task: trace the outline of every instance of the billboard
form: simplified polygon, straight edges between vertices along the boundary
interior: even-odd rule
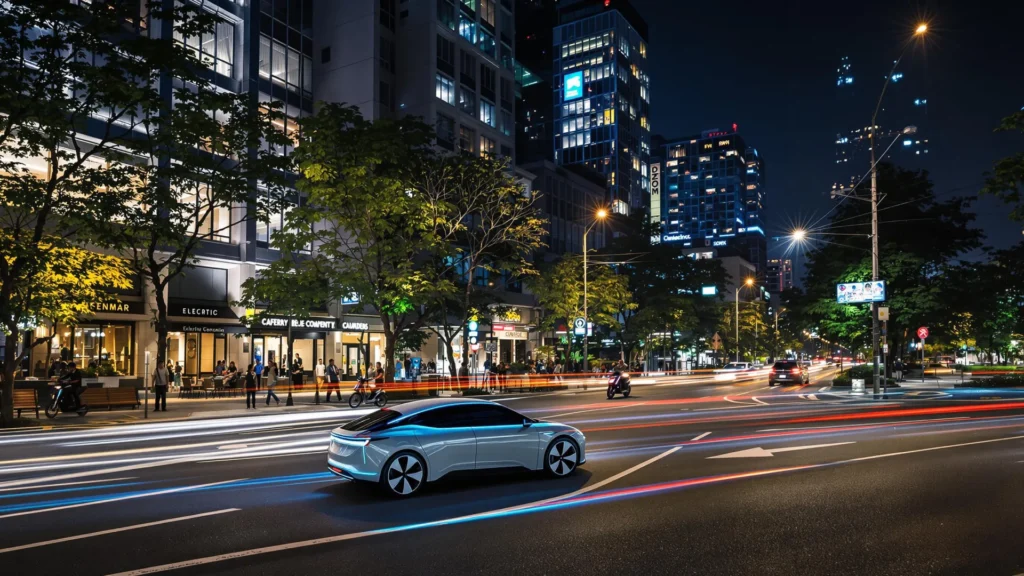
[[[886,300],[885,281],[880,281],[845,283],[837,284],[837,302],[841,304],[851,304],[877,302],[882,302]]]
[[[568,101],[577,99],[583,97],[583,75],[582,71],[567,74],[564,76],[563,97],[563,101]]]
[[[657,161],[650,164],[650,220],[652,224],[660,224],[661,220],[661,202],[660,197],[662,178],[661,164]]]

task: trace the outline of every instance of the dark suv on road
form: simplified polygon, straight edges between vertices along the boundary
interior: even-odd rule
[[[809,374],[806,366],[796,360],[776,361],[769,372],[769,386],[773,386],[777,383],[787,383],[791,382],[805,384],[809,384]]]

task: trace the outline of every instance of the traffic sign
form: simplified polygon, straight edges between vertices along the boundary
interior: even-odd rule
[[[929,331],[928,327],[922,326],[917,331],[917,336],[921,339],[923,340],[928,338],[929,336]]]
[[[878,317],[879,321],[889,321],[889,307],[878,307]]]
[[[576,317],[573,322],[573,329],[574,335],[581,336],[586,335],[587,331],[587,324],[586,319],[581,317]]]
[[[720,335],[716,332],[712,338],[711,343],[712,349],[716,351],[720,349],[722,342]]]
[[[485,348],[486,352],[493,353],[497,351],[497,343],[495,342],[489,342],[485,343]]]

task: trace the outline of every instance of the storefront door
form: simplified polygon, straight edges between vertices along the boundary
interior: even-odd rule
[[[345,375],[356,375],[360,374],[360,370],[364,364],[363,357],[362,346],[347,344],[345,352]]]

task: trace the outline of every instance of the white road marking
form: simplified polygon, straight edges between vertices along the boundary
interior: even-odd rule
[[[218,447],[218,451],[219,450],[244,449],[250,446],[246,444],[230,444],[228,445],[223,445]]]
[[[644,405],[647,403],[641,402],[640,403],[626,404],[619,404],[612,406],[600,408],[583,410],[547,416],[546,418],[558,418],[566,416],[598,411],[609,410],[619,408],[629,408]]]
[[[729,396],[723,396],[723,400],[734,404],[745,405],[750,405],[750,404],[730,399]]]
[[[225,509],[146,523],[95,532],[39,542],[2,549],[0,549],[0,554],[12,552],[83,539],[149,527],[217,515],[241,510],[238,508]]]
[[[691,440],[691,442],[695,442],[700,440],[706,437],[711,434],[713,433],[709,431],[701,434]]]
[[[488,517],[500,512],[520,509],[521,507],[535,506],[569,497],[605,484],[599,483],[591,487],[584,488],[569,495],[506,509],[414,525],[403,528],[380,529],[371,531],[339,535],[296,542],[183,561],[118,573],[110,576],[138,576],[215,563],[228,560],[249,557],[258,555],[356,539],[418,528],[435,527],[441,526],[454,522]],[[944,449],[1012,440],[1024,439],[1024,435],[993,439],[886,454],[858,458],[830,463],[835,465]],[[682,447],[676,447],[608,480],[607,482],[654,462],[676,451]],[[816,465],[805,469],[817,469]],[[765,471],[766,475],[772,471]]]
[[[54,488],[81,485],[92,484],[104,482],[109,483],[120,481],[135,479],[137,477],[121,477],[123,478],[100,479],[87,481],[59,483],[43,485],[35,485],[11,488],[6,488],[0,489],[0,492],[5,492],[21,490],[33,490],[47,488]]]
[[[249,557],[258,555],[356,539],[399,531],[393,528],[385,528],[363,532],[345,534],[247,550],[172,563],[129,571],[111,575],[109,576],[136,576],[216,563],[228,560]],[[548,504],[578,496],[593,491],[645,467],[679,450],[682,446],[677,446],[604,480],[564,495],[502,509],[413,525],[420,528],[440,526],[455,522],[461,522]]]
[[[708,457],[709,459],[746,458],[755,457],[759,458],[764,457],[773,457],[774,453],[795,451],[837,446],[856,443],[855,442],[845,442],[802,446],[788,447],[769,449],[764,449],[759,447]]]
[[[819,388],[818,392],[825,392],[831,389],[831,388],[830,384],[829,386],[826,386]]]
[[[196,485],[181,487],[146,493],[112,498],[64,506],[32,510],[8,514],[4,515],[0,515],[0,519],[3,519],[28,515],[71,509],[139,498],[163,495],[199,489],[224,484],[246,480],[246,478]]]
[[[752,397],[751,399],[755,402],[762,405],[768,405],[768,403],[761,400],[756,397]]]

